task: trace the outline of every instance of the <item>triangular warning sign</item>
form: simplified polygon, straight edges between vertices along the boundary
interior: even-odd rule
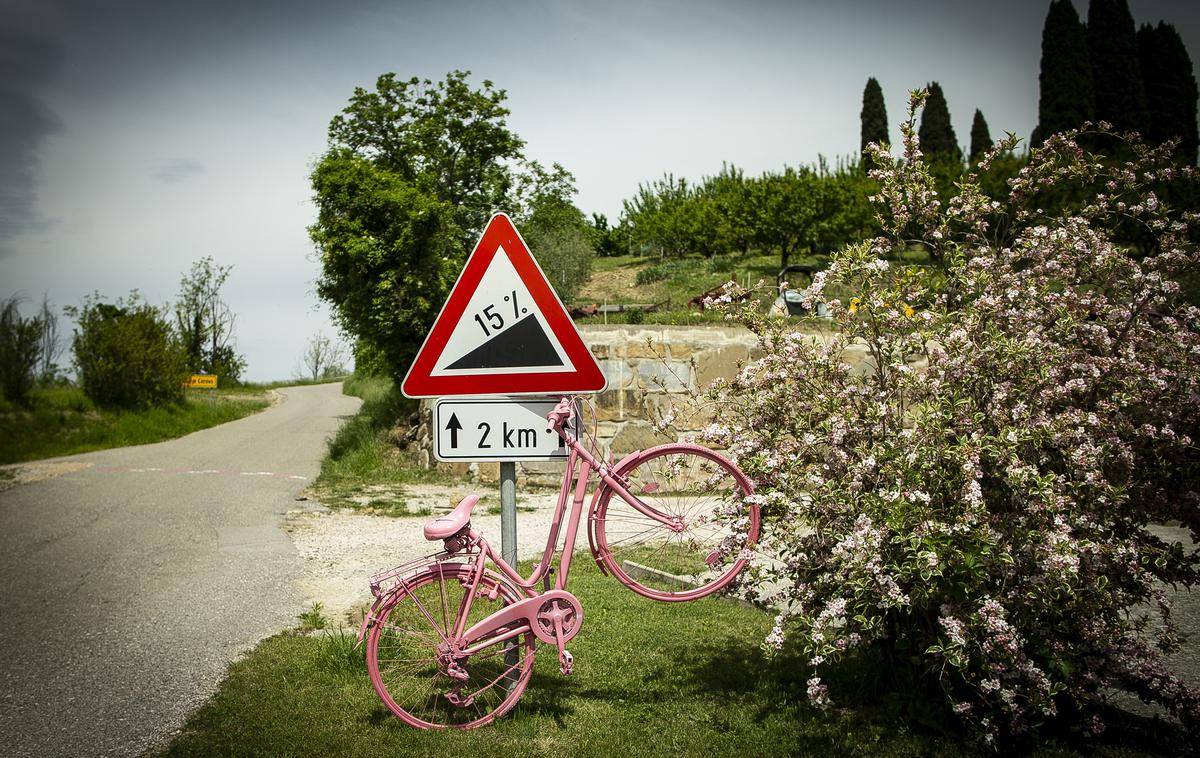
[[[401,385],[403,395],[414,398],[463,395],[503,394],[507,395],[600,392],[607,386],[605,378],[559,299],[507,215],[499,213],[491,218]]]

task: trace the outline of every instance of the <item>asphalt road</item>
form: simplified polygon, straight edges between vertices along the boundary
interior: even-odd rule
[[[281,390],[283,401],[260,414],[168,442],[92,453],[57,460],[88,465],[56,477],[0,492],[0,755],[134,755],[163,744],[215,690],[229,663],[264,638],[294,624],[303,603],[296,584],[302,570],[296,551],[280,526],[297,493],[316,476],[327,438],[360,401],[341,395],[339,383]]]

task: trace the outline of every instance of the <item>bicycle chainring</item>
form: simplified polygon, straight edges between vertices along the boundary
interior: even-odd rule
[[[536,615],[538,627],[536,636],[544,640],[561,644],[570,640],[577,634],[582,622],[583,612],[578,600],[573,597],[556,597],[546,601],[540,606]],[[559,627],[562,631],[561,640],[558,636]]]

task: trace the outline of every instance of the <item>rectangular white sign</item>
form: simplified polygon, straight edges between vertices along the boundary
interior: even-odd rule
[[[555,408],[559,398],[541,399],[511,397],[461,398],[438,398],[433,413],[435,458],[444,461],[533,461],[566,460],[569,452],[556,433],[546,431],[546,415]]]

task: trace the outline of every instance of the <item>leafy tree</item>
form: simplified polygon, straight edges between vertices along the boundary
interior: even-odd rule
[[[567,304],[574,300],[580,287],[590,279],[593,261],[596,253],[589,227],[582,213],[572,205],[556,209],[547,203],[536,209],[523,235],[540,266],[562,301]]]
[[[1125,0],[1091,0],[1088,13],[1087,34],[1095,107],[1094,116],[1096,120],[1107,122],[1118,130],[1134,131],[1145,134],[1149,121],[1146,97],[1140,66],[1134,22]]]
[[[122,409],[141,409],[165,403],[180,402],[184,398],[183,384],[190,371],[186,347],[175,333],[166,310],[148,305],[135,290],[128,298],[119,299],[113,304],[102,302],[98,294],[87,297],[79,308],[70,307],[63,309],[76,323],[73,341],[74,360],[85,395],[99,406]]]
[[[505,92],[485,80],[480,90],[467,84],[468,72],[454,71],[439,83],[414,78],[401,82],[393,73],[380,76],[373,91],[357,88],[347,107],[329,125],[329,147],[311,175],[318,215],[309,232],[319,251],[322,267],[317,293],[333,306],[335,316],[346,332],[368,342],[383,355],[392,374],[403,375],[429,329],[469,251],[493,211],[515,201],[516,164],[521,161],[522,140],[506,126]]]
[[[696,216],[693,200],[695,193],[686,179],[667,174],[660,180],[645,184],[639,184],[637,193],[633,198],[623,201],[623,220],[631,230],[634,243],[640,251],[653,253],[662,258],[669,256],[681,256],[694,251]]]
[[[354,372],[356,376],[366,376],[385,377],[390,375],[390,369],[386,359],[382,352],[369,341],[364,338],[360,337],[355,341],[353,348]]]
[[[182,277],[174,311],[176,328],[188,354],[189,366],[192,371],[211,373],[236,383],[245,367],[245,360],[235,352],[234,333],[236,316],[221,296],[220,292],[231,272],[233,265],[217,266],[209,255],[193,263],[190,273]]]
[[[832,171],[825,168],[822,160],[820,175],[824,189],[823,202],[819,211],[820,223],[816,251],[829,253],[855,241],[877,235],[879,228],[869,198],[878,191],[878,182],[868,176],[854,163],[841,163]]]
[[[781,173],[765,173],[756,183],[760,198],[757,204],[761,211],[756,239],[757,244],[762,250],[778,249],[780,256],[780,268],[786,267],[795,253],[812,250],[817,243],[817,219],[822,183],[815,171],[807,167],[785,167]]]
[[[945,160],[951,162],[961,162],[961,150],[954,132],[945,96],[939,84],[935,81],[928,85],[928,95],[922,115],[919,135],[922,151],[933,160]]]
[[[0,390],[5,398],[19,404],[29,404],[29,392],[33,385],[36,371],[42,355],[42,338],[44,324],[39,317],[25,318],[20,315],[21,296],[13,295],[0,303]]]
[[[1091,65],[1089,61],[1088,36],[1071,0],[1052,0],[1043,28],[1039,82],[1038,123],[1030,142],[1036,148],[1051,134],[1078,127],[1093,118],[1094,108]]]
[[[733,251],[745,254],[749,252],[754,236],[759,214],[751,199],[753,179],[747,179],[742,170],[729,164],[723,164],[720,172],[715,176],[704,179],[699,195],[706,200],[704,226],[697,229],[699,248],[707,255]]]
[[[573,179],[561,166],[555,165],[555,172],[560,174],[559,178],[549,178],[538,175],[544,173],[539,166],[533,166],[533,178],[540,189],[531,200],[527,211],[519,221],[522,235],[539,265],[563,302],[568,303],[573,300],[579,288],[590,279],[593,261],[596,254],[594,229],[583,214],[569,199],[575,194]]]
[[[861,131],[860,150],[862,157],[862,165],[867,170],[873,167],[867,152],[867,146],[872,143],[884,144],[889,142],[888,124],[884,98],[882,90],[878,82],[874,77],[870,77],[864,89],[862,107],[860,114]]]
[[[969,157],[971,163],[976,163],[992,146],[992,139],[985,119],[981,111],[977,108],[974,114],[971,131],[971,137]]]
[[[594,231],[594,237],[596,241],[596,253],[601,256],[610,256],[619,255],[622,249],[619,227],[611,227],[605,214],[593,213],[590,223]]]
[[[1160,22],[1157,26],[1143,25],[1137,33],[1138,50],[1149,119],[1146,135],[1150,141],[1160,143],[1170,139],[1180,139],[1178,154],[1182,161],[1189,166],[1196,164],[1198,139],[1197,130],[1197,83],[1192,71],[1192,62],[1179,35],[1172,25]]]

